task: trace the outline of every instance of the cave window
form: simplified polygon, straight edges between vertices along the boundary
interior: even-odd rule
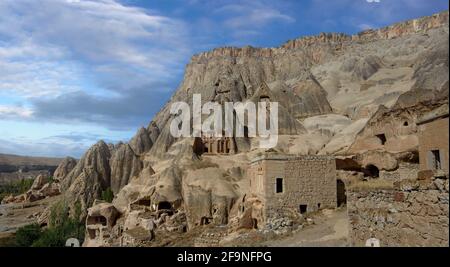
[[[283,178],[276,178],[276,193],[282,193],[283,191]]]
[[[139,200],[137,204],[140,206],[150,206],[151,204],[151,203],[150,199],[143,199]]]
[[[321,203],[318,203],[317,206],[319,210],[321,206]]]
[[[403,124],[403,126],[408,126],[409,124],[406,120]]]
[[[379,134],[375,136],[380,140],[380,141],[383,146],[385,144],[387,139],[386,138],[385,134]]]
[[[158,210],[165,210],[163,209],[170,210],[172,208],[171,204],[169,202],[163,201],[164,202],[159,202],[158,206]]]
[[[428,168],[436,170],[441,169],[441,162],[440,151],[438,150],[430,150],[428,154]]]
[[[370,176],[368,177],[378,178],[379,176],[379,170],[376,166],[372,165],[368,165],[365,169],[365,175],[363,176]]]
[[[299,208],[300,214],[303,214],[307,212],[307,205],[302,204],[298,206],[300,207]]]

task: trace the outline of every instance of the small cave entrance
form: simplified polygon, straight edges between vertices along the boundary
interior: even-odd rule
[[[382,134],[378,134],[374,136],[379,140],[382,145],[386,145],[385,144],[387,140],[385,135],[384,133]]]
[[[96,230],[94,229],[88,229],[87,231],[90,239],[95,239],[96,237]]]
[[[337,182],[337,207],[340,207],[346,204],[347,200],[345,184],[342,180],[338,179]]]
[[[151,200],[149,199],[140,199],[136,204],[140,206],[150,206],[151,204]]]
[[[258,229],[258,220],[256,218],[252,218],[252,225],[253,229]]]
[[[172,205],[169,202],[165,201],[161,201],[163,202],[159,202],[158,205],[158,210],[170,210],[172,209]]]
[[[305,214],[307,211],[307,205],[303,204],[299,205],[299,210],[300,214]]]
[[[379,177],[379,168],[374,165],[370,164],[363,170],[364,174],[364,177],[368,177],[377,178]]]
[[[209,225],[211,223],[211,219],[207,217],[202,217],[200,223],[200,225]]]
[[[88,218],[87,223],[89,225],[94,225],[101,224],[102,226],[106,226],[107,224],[107,219],[103,216],[92,216]]]

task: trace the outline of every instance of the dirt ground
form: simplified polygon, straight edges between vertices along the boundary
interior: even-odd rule
[[[348,220],[346,208],[341,208],[336,210],[325,210],[320,214],[313,216],[314,224],[306,226],[306,227],[284,238],[267,241],[263,243],[264,246],[273,247],[343,247],[347,246],[348,228]]]

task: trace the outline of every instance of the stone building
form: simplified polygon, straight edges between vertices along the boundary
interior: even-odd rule
[[[432,170],[442,170],[448,174],[449,168],[449,113],[448,104],[444,104],[438,108],[431,111],[425,114],[419,118],[417,123],[419,127],[419,155],[420,169],[421,171]]]
[[[287,211],[296,211],[300,213],[312,212],[322,208],[336,208],[337,204],[337,191],[336,166],[334,157],[328,156],[292,156],[269,154],[255,158],[251,163],[248,171],[250,179],[250,190],[251,194],[259,199],[263,205],[263,215],[264,221],[271,217],[281,216]]]
[[[197,155],[206,154],[236,154],[236,146],[233,138],[229,137],[215,137],[211,134],[202,134],[202,137],[195,137],[193,145],[193,150]]]

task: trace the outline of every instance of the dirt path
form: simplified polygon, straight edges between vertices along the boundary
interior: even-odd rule
[[[321,215],[314,217],[314,225],[307,226],[303,229],[286,238],[267,242],[265,245],[273,247],[320,247],[339,246],[337,247],[347,246],[348,226],[348,221],[346,209],[345,208],[337,210],[326,210]]]

